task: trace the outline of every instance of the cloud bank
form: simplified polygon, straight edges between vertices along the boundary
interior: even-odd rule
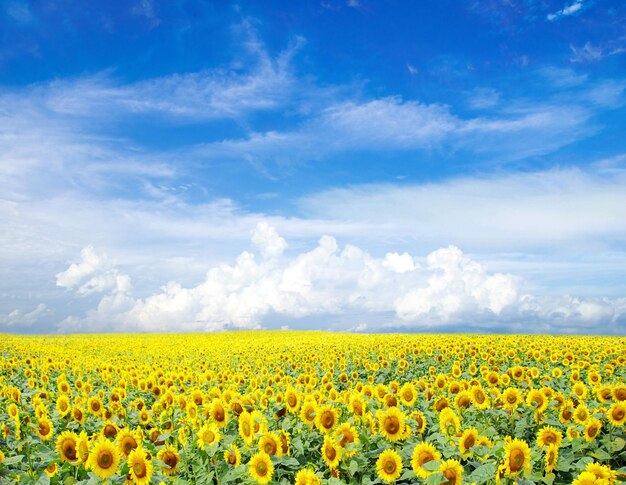
[[[350,243],[340,247],[335,237],[324,235],[311,250],[289,255],[285,253],[288,245],[272,226],[264,222],[257,224],[250,238],[259,253],[244,251],[231,263],[210,267],[201,283],[187,288],[175,281],[167,282],[159,292],[143,298],[133,298],[130,287],[130,277],[103,263],[106,259],[88,246],[81,251],[81,259],[57,275],[57,286],[74,289],[80,296],[97,291],[103,295],[98,305],[83,316],[66,318],[57,326],[60,332],[95,331],[211,331],[262,328],[277,317],[298,320],[309,316],[334,317],[361,312],[382,316],[375,324],[355,325],[359,330],[401,329],[408,331],[430,330],[461,322],[479,329],[486,324],[527,331],[552,331],[581,332],[590,324],[623,325],[626,321],[626,299],[582,299],[570,297],[537,297],[525,292],[523,280],[511,274],[494,273],[453,246],[441,248],[422,258],[406,253],[388,253],[379,258]]]

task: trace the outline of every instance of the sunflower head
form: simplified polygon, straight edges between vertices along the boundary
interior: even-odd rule
[[[607,417],[610,423],[614,426],[623,426],[626,421],[626,403],[619,401],[611,405],[607,412]]]
[[[336,442],[328,435],[324,436],[324,441],[322,445],[322,456],[328,467],[332,470],[336,469],[342,456],[342,450]]]
[[[557,449],[561,447],[562,441],[562,433],[556,429],[551,426],[544,426],[539,432],[537,436],[537,443],[540,447],[544,448],[548,447],[552,445],[556,445]]]
[[[378,477],[383,481],[387,483],[391,483],[398,479],[402,472],[402,462],[398,453],[390,449],[382,452],[377,460],[376,465]]]
[[[130,452],[127,461],[129,469],[129,474],[133,482],[134,483],[140,485],[150,484],[153,472],[153,465],[146,450],[139,446]]]
[[[315,473],[312,469],[304,469],[297,472],[295,479],[295,485],[321,485],[321,480]]]
[[[461,456],[465,458],[470,456],[472,454],[471,449],[474,446],[478,444],[478,432],[476,428],[470,428],[462,433],[459,443],[459,449]]]
[[[378,420],[378,427],[380,434],[384,436],[388,441],[395,442],[403,438],[405,429],[405,416],[402,411],[395,407],[390,407],[380,414]]]
[[[263,485],[269,483],[272,478],[274,467],[270,458],[264,451],[260,451],[251,458],[249,462],[249,471],[250,475],[255,482]]]
[[[318,429],[323,433],[327,433],[331,431],[336,425],[338,421],[338,412],[333,406],[329,405],[323,405],[325,406],[318,407],[315,412],[315,424]]]
[[[505,455],[504,462],[506,469],[506,476],[517,476],[526,470],[531,471],[530,454],[530,449],[527,443],[524,440],[516,439],[508,439],[505,445]]]
[[[417,476],[424,479],[434,472],[426,470],[422,467],[427,463],[433,461],[441,461],[441,456],[432,443],[428,443],[424,442],[416,445],[412,454],[411,465],[414,472]]]
[[[463,468],[458,461],[453,459],[449,459],[441,463],[439,470],[443,475],[446,480],[445,485],[462,485]]]
[[[108,439],[100,438],[92,444],[89,454],[89,460],[88,458],[89,468],[100,478],[105,479],[115,474],[118,468],[120,460],[120,456],[117,448]]]
[[[60,457],[61,461],[72,463],[80,462],[80,458],[78,452],[78,436],[74,433],[70,431],[64,431],[58,438],[56,444],[56,450]]]
[[[178,465],[180,461],[180,457],[176,449],[170,445],[167,445],[157,453],[157,458],[165,464],[161,469],[164,474],[168,476],[175,475],[178,471]]]

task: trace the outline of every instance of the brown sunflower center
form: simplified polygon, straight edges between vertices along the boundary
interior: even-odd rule
[[[384,428],[386,432],[392,435],[398,433],[400,429],[400,424],[398,418],[395,416],[389,416],[385,418],[384,423]]]
[[[475,442],[475,439],[473,435],[470,435],[466,437],[464,445],[466,449],[468,449],[474,446]]]
[[[103,451],[98,455],[97,462],[99,467],[103,469],[107,469],[111,467],[113,463],[113,456],[111,452],[107,450],[108,451]]]
[[[136,477],[139,479],[145,478],[147,474],[147,470],[146,466],[144,462],[138,462],[133,465],[133,471]]]
[[[612,416],[615,420],[620,421],[623,419],[624,419],[625,415],[626,414],[624,409],[618,408],[613,411]]]
[[[77,459],[76,444],[72,441],[67,441],[63,446],[63,454],[67,460],[71,461],[75,461]]]
[[[175,468],[178,462],[178,460],[175,454],[169,451],[163,455],[162,460],[165,464],[167,464],[170,468],[171,469]]]
[[[522,469],[525,461],[525,457],[523,451],[519,449],[512,449],[509,459],[509,465],[512,472],[516,472]]]
[[[323,413],[321,421],[322,424],[324,428],[331,429],[334,424],[334,416],[330,411],[329,413],[328,411]]]
[[[266,475],[268,471],[268,468],[265,462],[262,461],[257,464],[256,469],[257,474],[262,477]]]
[[[326,457],[327,457],[329,461],[333,461],[336,457],[337,452],[336,451],[333,446],[327,446],[325,450]]]
[[[126,455],[128,455],[131,451],[137,447],[137,444],[134,438],[130,436],[126,436],[123,440],[122,443],[122,447],[124,450]]]
[[[423,451],[419,454],[418,458],[418,462],[420,467],[434,459],[433,454],[428,451]]]

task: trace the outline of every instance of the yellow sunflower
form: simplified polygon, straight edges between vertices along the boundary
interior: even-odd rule
[[[585,425],[588,420],[591,416],[590,412],[586,405],[580,403],[574,410],[573,418],[578,424]]]
[[[211,448],[217,445],[221,438],[221,435],[218,428],[214,423],[208,423],[203,425],[198,432],[198,438],[197,443],[198,447],[204,450]]]
[[[151,482],[153,471],[153,466],[152,462],[148,457],[147,451],[140,446],[131,451],[128,457],[127,462],[129,469],[129,475],[133,483],[139,485],[144,485]]]
[[[459,417],[449,408],[445,408],[440,414],[439,419],[440,431],[450,437],[455,436],[460,432],[460,428],[461,426]]]
[[[459,450],[462,457],[466,458],[472,455],[471,448],[477,444],[479,436],[478,432],[476,428],[470,428],[463,432],[460,438],[459,445]]]
[[[57,438],[56,445],[56,450],[59,454],[61,460],[71,463],[76,463],[80,461],[77,449],[78,447],[78,436],[74,433],[70,431],[65,431]]]
[[[506,468],[506,476],[516,476],[524,471],[531,471],[530,455],[530,449],[526,441],[515,438],[516,439],[511,439],[507,438],[505,445],[505,451],[504,464]]]
[[[431,461],[441,461],[441,455],[436,449],[433,444],[424,442],[423,443],[417,444],[412,454],[411,465],[414,472],[417,476],[424,479],[434,472],[423,469],[423,465]]]
[[[341,454],[342,450],[339,446],[329,435],[324,436],[324,440],[321,451],[322,451],[322,456],[327,465],[332,470],[336,469],[338,465],[341,458]]]
[[[263,451],[269,455],[281,456],[282,454],[280,439],[278,435],[272,432],[268,432],[262,436],[259,440],[259,449]]]
[[[596,418],[590,418],[587,422],[583,433],[586,441],[589,442],[593,441],[599,433],[601,428],[601,421]]]
[[[389,442],[396,442],[404,437],[405,425],[405,416],[402,411],[395,407],[388,408],[378,416],[378,425],[379,433],[385,437]]]
[[[402,472],[402,468],[403,468],[401,459],[397,452],[390,449],[382,452],[377,460],[376,465],[378,477],[384,482],[391,483],[398,479]]]
[[[558,459],[558,447],[554,445],[550,445],[547,449],[545,457],[545,466],[546,472],[551,472],[554,470],[556,463]]]
[[[357,430],[349,423],[343,423],[336,429],[333,435],[340,447],[344,449],[343,454],[344,458],[348,458],[356,454],[356,449],[352,450],[346,450],[346,447],[351,444],[355,446],[359,444],[360,441]]]
[[[250,475],[255,482],[263,485],[270,482],[274,471],[274,467],[270,458],[266,453],[260,451],[251,458],[248,465]]]
[[[311,426],[312,426],[315,421],[316,417],[316,405],[314,401],[310,400],[305,400],[300,409],[299,415],[302,421]]]
[[[253,441],[254,436],[252,426],[252,420],[251,415],[247,411],[243,411],[239,416],[238,421],[238,430],[239,434],[243,440],[246,444],[251,445]]]
[[[124,458],[128,458],[129,454],[135,449],[139,446],[139,439],[136,433],[127,428],[123,428],[116,436],[119,449]]]
[[[445,485],[462,485],[463,468],[460,463],[456,460],[452,459],[447,460],[442,462],[438,471],[443,474],[443,475],[446,480]]]
[[[399,395],[401,402],[406,406],[413,406],[417,398],[417,392],[414,385],[410,382],[406,382],[400,390]]]
[[[556,445],[557,449],[561,447],[562,441],[562,433],[553,427],[551,426],[544,426],[539,432],[537,436],[537,443],[540,447],[544,448],[548,447],[552,445]]]
[[[221,429],[228,423],[228,415],[227,410],[223,403],[221,399],[216,399],[211,402],[209,410],[210,416]]]
[[[226,463],[233,467],[238,467],[241,463],[241,454],[239,448],[235,445],[230,445],[224,453],[224,459]]]
[[[110,477],[116,473],[120,460],[119,452],[112,442],[104,438],[100,438],[92,444],[89,454],[88,464],[90,469],[100,478],[105,479]]]
[[[502,398],[505,409],[515,409],[518,405],[522,403],[522,398],[520,392],[517,388],[510,387],[506,388],[502,394]]]
[[[72,418],[81,425],[84,424],[86,418],[84,410],[81,406],[77,405],[72,406],[71,414]]]
[[[178,471],[178,465],[180,462],[180,456],[175,448],[168,444],[157,453],[157,459],[163,462],[166,466],[161,468],[161,469],[165,475],[170,476],[176,474]]]
[[[36,433],[40,438],[41,440],[46,441],[52,438],[53,432],[54,434],[54,429],[51,421],[47,418],[42,418],[37,421]]]
[[[338,421],[338,412],[333,406],[329,405],[319,406],[316,410],[315,421],[316,427],[323,433],[328,433],[337,425]]]
[[[315,473],[312,469],[304,469],[298,471],[295,478],[295,485],[321,485],[321,481],[319,477]]]
[[[67,395],[60,395],[56,403],[56,408],[58,412],[61,417],[65,417],[71,410],[71,407],[69,399]]]
[[[626,405],[623,401],[619,401],[612,404],[607,412],[607,417],[610,423],[614,426],[623,426],[626,421]]]
[[[288,410],[291,413],[296,413],[301,403],[300,395],[296,391],[295,389],[290,387],[285,393],[284,400]]]
[[[572,485],[597,485],[596,478],[596,477],[593,473],[586,471],[582,471],[579,475],[572,483]]]

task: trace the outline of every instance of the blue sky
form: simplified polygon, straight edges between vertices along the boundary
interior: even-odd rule
[[[249,328],[316,328],[358,331],[476,331],[480,332],[625,333],[626,316],[626,5],[617,1],[485,1],[399,2],[341,1],[240,3],[181,1],[88,2],[6,0],[0,7],[0,332],[44,332],[215,330]]]

